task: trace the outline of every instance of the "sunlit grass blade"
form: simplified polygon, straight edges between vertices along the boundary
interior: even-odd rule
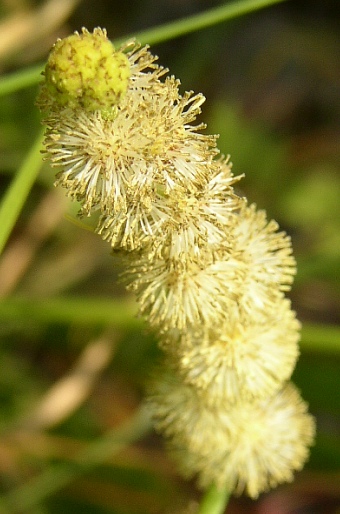
[[[0,207],[0,255],[15,224],[25,202],[42,164],[41,152],[42,144],[42,130],[35,141],[13,180],[4,195]]]
[[[172,22],[131,35],[129,36],[135,38],[143,44],[147,44],[152,45],[161,43],[190,33],[196,31],[204,29],[217,24],[258,10],[287,0],[239,0],[234,2],[226,2],[219,6],[203,12]],[[128,38],[124,37],[115,42],[117,45],[124,42]]]
[[[142,43],[152,45],[162,43],[198,30],[201,30],[222,22],[227,21],[272,5],[277,4],[287,0],[240,0],[233,2],[229,2],[201,13],[197,14],[156,27],[139,32],[112,42],[117,46],[128,39],[133,37]],[[0,79],[0,96],[11,93],[20,89],[37,84],[39,82],[42,69],[42,65],[37,65],[14,73]]]
[[[24,324],[26,319],[46,323],[69,323],[89,325],[95,325],[99,324],[112,325],[122,328],[141,329],[144,323],[142,319],[136,317],[137,308],[135,302],[130,299],[115,299],[72,297],[64,297],[44,299],[17,297],[10,297],[3,300],[0,304],[0,322],[14,320],[19,320]],[[334,354],[340,353],[340,327],[333,325],[307,323],[303,323],[301,342],[301,351],[319,351],[323,353]]]
[[[40,80],[40,76],[44,66],[41,62],[41,64],[20,70],[4,76],[0,78],[0,96],[6,95],[23,88],[31,86],[35,84]]]
[[[135,304],[131,299],[125,300],[121,299],[82,298],[58,297],[60,298],[37,299],[39,298],[6,298],[0,304],[0,322],[13,320],[25,323],[25,320],[34,320],[40,323],[58,323],[87,325],[109,325],[122,328],[140,329],[143,325],[143,321],[135,316],[137,309]]]
[[[314,351],[324,353],[340,354],[340,327],[335,325],[328,325],[312,323],[303,323],[301,334],[301,346],[302,350]]]

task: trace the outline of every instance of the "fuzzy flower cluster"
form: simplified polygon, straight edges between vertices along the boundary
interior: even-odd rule
[[[56,185],[63,187],[71,198],[79,202],[79,214],[89,216],[98,212],[96,232],[115,249],[122,250],[126,264],[124,276],[128,289],[135,294],[142,314],[158,336],[165,360],[149,385],[149,404],[157,429],[167,437],[169,448],[185,476],[196,476],[202,488],[214,484],[255,498],[262,492],[292,478],[294,472],[304,466],[314,435],[314,422],[298,392],[289,381],[298,356],[299,324],[284,293],[290,289],[295,271],[290,239],[274,221],[267,221],[265,213],[236,194],[234,187],[240,177],[233,177],[229,160],[221,156],[216,146],[216,136],[201,134],[206,125],[195,123],[205,99],[201,94],[179,93],[179,82],[158,64],[147,48],[130,40],[117,51],[107,38],[105,30],[95,29],[93,34],[84,29],[81,34],[76,33],[56,43],[48,60],[38,101],[46,128],[45,142],[46,156],[57,171]]]

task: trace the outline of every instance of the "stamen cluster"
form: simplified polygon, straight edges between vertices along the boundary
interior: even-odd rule
[[[314,433],[314,423],[296,389],[289,381],[298,356],[299,324],[284,293],[290,289],[295,270],[290,238],[272,221],[236,193],[234,187],[240,177],[233,177],[229,160],[220,155],[216,145],[216,136],[202,135],[203,123],[194,124],[205,100],[202,94],[180,93],[178,81],[155,63],[156,59],[147,49],[130,40],[118,50],[111,45],[104,30],[96,29],[91,33],[85,30],[57,42],[49,58],[38,102],[44,117],[46,155],[57,172],[56,185],[64,187],[71,198],[80,202],[80,215],[100,214],[96,232],[115,249],[125,250],[126,267],[123,276],[129,290],[135,294],[142,314],[157,334],[165,356],[164,362],[149,385],[149,404],[156,426],[168,439],[170,449],[186,477],[196,475],[202,488],[214,483],[254,497],[281,482],[291,480],[294,472],[304,465]]]

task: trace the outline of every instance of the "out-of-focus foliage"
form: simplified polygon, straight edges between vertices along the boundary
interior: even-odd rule
[[[110,443],[106,446],[107,462],[77,469],[73,461],[88,445],[100,443],[102,434],[128,421],[141,401],[145,380],[159,356],[155,340],[134,317],[134,304],[117,280],[121,266],[119,256],[110,256],[110,248],[87,228],[88,220],[74,221],[75,206],[54,189],[52,171],[44,164],[0,260],[0,459],[1,493],[3,497],[16,490],[17,501],[0,504],[0,513],[146,514],[194,512],[199,492],[177,477],[175,468],[164,454],[162,443],[152,432],[120,452],[110,454]],[[340,226],[339,129],[340,104],[339,17],[337,0],[294,0],[152,47],[162,64],[181,79],[183,90],[201,91],[207,98],[201,119],[208,124],[207,133],[220,133],[218,144],[222,152],[231,155],[235,174],[246,173],[239,190],[271,216],[291,235],[299,269],[291,296],[297,314],[306,327],[301,346],[301,355],[294,377],[318,422],[318,437],[308,465],[292,485],[282,487],[256,501],[230,500],[229,513],[335,513],[340,507],[340,396],[340,341],[334,327],[339,325]],[[114,0],[70,0],[66,2],[5,1],[0,5],[0,71],[5,74],[44,61],[53,41],[83,27],[106,27],[112,40],[215,6],[219,2],[203,0],[154,0],[118,2]],[[40,130],[39,115],[34,105],[37,86],[0,97],[0,187],[3,195]],[[40,501],[33,500],[38,488],[28,488],[33,476],[45,476],[42,484],[55,484],[61,476],[72,477],[50,492],[47,485]]]

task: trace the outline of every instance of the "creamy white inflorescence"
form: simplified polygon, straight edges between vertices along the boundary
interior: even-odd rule
[[[97,28],[92,34],[85,29],[56,43],[49,56],[38,101],[46,127],[45,154],[57,172],[56,185],[64,187],[69,196],[80,203],[80,215],[99,213],[96,230],[114,249],[122,251],[127,266],[123,276],[129,290],[135,293],[142,314],[159,336],[160,345],[166,356],[165,363],[149,386],[149,405],[157,429],[166,435],[172,452],[185,476],[197,475],[202,488],[214,484],[255,498],[263,491],[293,477],[293,472],[302,468],[314,435],[314,422],[294,386],[288,383],[298,356],[299,324],[284,293],[290,289],[295,270],[290,238],[279,230],[276,221],[267,221],[265,211],[259,211],[235,193],[234,186],[239,178],[233,176],[229,160],[220,155],[216,145],[216,136],[201,134],[204,124],[194,124],[205,100],[202,94],[180,93],[178,81],[155,63],[156,59],[147,49],[130,40],[117,51],[108,39],[105,30]]]

